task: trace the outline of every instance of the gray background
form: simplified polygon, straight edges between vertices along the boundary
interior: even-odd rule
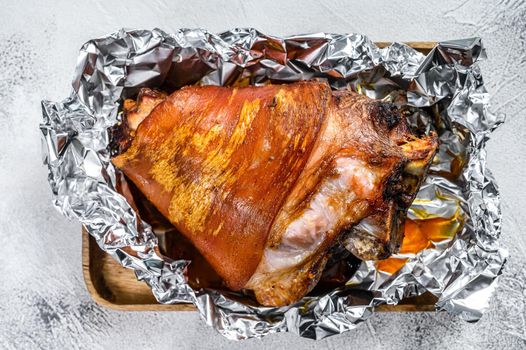
[[[456,2],[447,0],[434,3],[399,1],[370,1],[348,2],[336,0],[323,4],[319,1],[230,1],[226,2],[150,0],[118,2],[100,1],[2,1],[0,8],[0,348],[91,348],[95,349],[184,348],[303,348],[405,349],[414,348],[485,349],[526,348],[525,294],[525,216],[526,124],[523,113],[526,108],[526,2],[513,0]],[[253,26],[269,34],[282,35],[322,31],[333,32],[357,32],[367,34],[374,40],[438,40],[482,36],[490,57],[482,65],[487,86],[492,94],[493,109],[508,116],[507,122],[495,132],[488,146],[489,162],[501,188],[504,217],[502,243],[509,249],[511,256],[489,311],[479,323],[469,324],[444,314],[378,314],[355,331],[316,342],[299,338],[290,334],[271,335],[262,340],[230,342],[203,324],[196,313],[118,312],[99,307],[91,299],[85,288],[81,270],[81,237],[79,223],[68,221],[52,208],[46,170],[42,165],[38,125],[41,119],[40,100],[44,98],[57,101],[67,97],[78,50],[85,41],[123,27],[174,30],[181,27],[203,27],[213,31],[222,31],[237,26]]]

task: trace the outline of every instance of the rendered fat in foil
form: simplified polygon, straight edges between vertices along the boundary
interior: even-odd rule
[[[445,310],[468,321],[477,321],[485,311],[508,254],[498,243],[501,227],[500,199],[495,181],[487,167],[485,146],[490,134],[504,119],[489,112],[489,98],[477,63],[486,56],[480,38],[441,42],[426,56],[404,44],[394,43],[381,50],[365,36],[356,34],[339,35],[322,33],[279,38],[248,28],[213,34],[201,29],[182,29],[171,35],[160,30],[124,30],[87,42],[80,50],[71,94],[61,102],[42,101],[43,121],[40,127],[54,205],[67,217],[79,220],[96,240],[99,246],[124,267],[133,269],[138,279],[147,282],[159,303],[194,303],[205,322],[231,340],[258,337],[277,332],[293,332],[303,337],[319,339],[353,329],[372,315],[376,306],[383,304],[397,304],[403,299],[428,292],[437,297],[436,310]],[[157,237],[148,223],[140,219],[125,198],[116,191],[117,173],[110,161],[111,154],[109,129],[119,121],[120,106],[124,98],[133,97],[141,87],[168,85],[175,88],[191,84],[232,85],[282,83],[316,78],[327,79],[333,89],[352,89],[367,96],[393,102],[403,109],[412,125],[423,132],[434,130],[439,134],[440,146],[427,177],[409,211],[404,241],[398,254],[382,262],[364,261],[346,284],[321,296],[308,296],[293,305],[277,308],[254,306],[233,293],[209,289],[193,290],[185,277],[189,261],[168,259],[159,253]]]

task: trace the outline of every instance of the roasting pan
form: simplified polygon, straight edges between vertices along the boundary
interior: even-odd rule
[[[89,293],[97,304],[114,310],[130,311],[196,311],[194,304],[179,304],[173,305],[159,304],[146,284],[136,279],[135,273],[131,270],[124,268],[99,248],[94,238],[89,235],[86,230],[82,228],[82,254],[83,276]],[[378,311],[416,312],[421,311],[434,311],[437,298],[428,292],[418,297],[404,299],[397,305],[381,305],[375,309]],[[405,43],[426,55],[438,42],[406,42]],[[375,42],[380,47],[386,47],[390,42]]]

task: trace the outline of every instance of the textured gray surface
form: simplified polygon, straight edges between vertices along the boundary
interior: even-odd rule
[[[0,5],[0,342],[0,348],[87,348],[96,349],[119,348],[300,348],[411,349],[415,348],[486,349],[526,349],[526,258],[526,237],[521,229],[526,225],[526,180],[523,175],[526,168],[526,91],[526,2],[512,0],[455,2],[447,0],[433,5],[403,1],[367,1],[354,3],[334,0],[326,4],[311,0],[293,2],[233,1],[224,3],[207,1],[127,1],[120,4],[104,2],[34,1],[18,2],[1,0]],[[92,301],[84,285],[81,269],[81,247],[80,224],[66,220],[51,207],[45,168],[41,164],[38,124],[41,118],[39,102],[43,98],[59,100],[67,96],[78,49],[86,40],[124,27],[147,28],[159,27],[169,32],[181,27],[203,27],[215,32],[237,26],[252,26],[270,34],[282,35],[316,31],[365,33],[375,40],[440,40],[476,36],[483,36],[490,57],[482,66],[487,86],[492,94],[493,110],[507,115],[507,121],[494,135],[488,146],[489,164],[499,183],[503,200],[504,221],[502,241],[511,255],[490,310],[479,323],[469,324],[444,314],[378,314],[357,330],[317,342],[301,339],[289,334],[272,335],[262,339],[235,343],[222,338],[204,324],[195,313],[117,312],[101,308]]]

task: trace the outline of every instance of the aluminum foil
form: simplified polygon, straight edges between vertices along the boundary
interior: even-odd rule
[[[383,304],[395,304],[408,297],[430,292],[438,298],[436,310],[446,310],[468,321],[477,321],[486,308],[508,254],[498,244],[501,227],[500,199],[495,181],[486,166],[485,144],[490,134],[504,119],[489,112],[488,95],[477,63],[486,56],[480,38],[441,42],[426,56],[403,44],[397,43],[381,49],[363,35],[322,33],[281,38],[270,36],[249,28],[232,30],[216,35],[201,29],[182,29],[172,35],[159,30],[124,30],[87,42],[81,49],[76,68],[71,95],[61,102],[42,101],[43,119],[41,127],[45,163],[48,168],[54,204],[66,217],[78,219],[96,240],[99,246],[125,267],[134,270],[138,279],[147,283],[160,303],[190,302],[196,306],[204,320],[229,339],[242,339],[286,331],[305,337],[319,339],[352,329],[372,315],[376,306]],[[423,131],[436,130],[440,137],[440,147],[429,174],[408,214],[410,220],[459,220],[458,229],[449,237],[433,238],[423,250],[401,253],[391,258],[401,263],[395,271],[383,268],[376,262],[364,261],[347,284],[320,297],[306,297],[296,304],[281,308],[255,307],[237,294],[204,289],[192,290],[184,274],[190,261],[168,259],[159,253],[156,237],[150,225],[139,218],[125,198],[116,191],[116,171],[110,162],[109,129],[118,122],[120,106],[124,98],[133,97],[140,87],[168,86],[175,88],[190,84],[242,85],[290,82],[325,77],[334,89],[350,88],[371,97],[393,101],[405,109],[412,124]]]

